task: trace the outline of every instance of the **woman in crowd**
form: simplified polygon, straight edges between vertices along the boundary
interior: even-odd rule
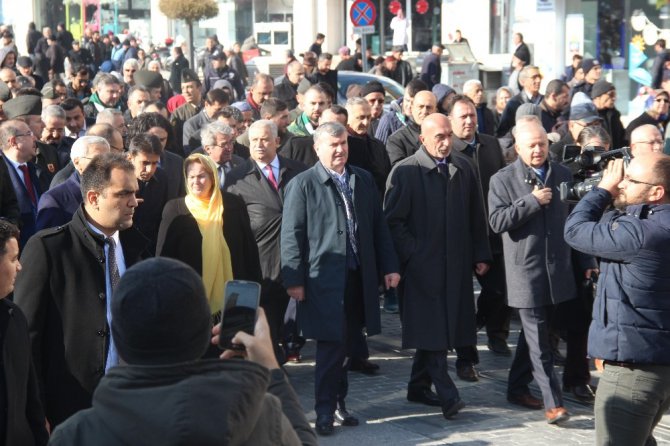
[[[210,306],[211,313],[214,320],[218,320],[223,301],[225,281],[236,279],[261,282],[261,274],[258,253],[245,204],[238,197],[221,191],[216,166],[209,157],[197,153],[189,156],[184,162],[187,193],[186,197],[174,199],[167,203],[164,209],[157,242],[157,255],[174,258],[183,261],[194,269],[202,276]],[[213,345],[208,352],[207,357],[217,357],[221,353]]]

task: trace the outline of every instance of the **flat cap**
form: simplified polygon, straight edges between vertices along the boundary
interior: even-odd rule
[[[3,110],[8,119],[13,119],[21,116],[36,115],[41,115],[42,107],[41,97],[33,95],[25,95],[10,100],[4,103]]]
[[[139,70],[134,75],[134,80],[136,85],[143,86],[149,88],[161,88],[163,79],[160,73],[155,72],[146,70]]]

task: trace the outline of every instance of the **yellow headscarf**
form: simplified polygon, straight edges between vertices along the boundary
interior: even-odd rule
[[[202,236],[202,277],[212,314],[216,313],[222,309],[225,283],[233,278],[230,252],[223,234],[223,214],[224,210],[222,196],[219,186],[219,179],[215,163],[207,156],[200,154],[192,154],[185,161],[185,176],[189,165],[198,163],[202,165],[213,180],[212,194],[209,199],[202,200],[193,194],[188,185],[188,178],[186,178],[187,192],[185,199],[185,204],[196,220]]]

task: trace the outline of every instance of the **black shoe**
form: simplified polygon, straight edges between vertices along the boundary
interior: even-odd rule
[[[495,354],[503,356],[511,356],[511,350],[504,339],[499,339],[495,338],[488,341],[488,349]]]
[[[466,365],[464,366],[457,367],[457,376],[461,379],[465,381],[476,382],[480,379],[478,373],[473,365]]]
[[[407,396],[407,400],[411,402],[419,403],[424,404],[430,406],[443,406],[438,396],[433,392],[429,389],[419,389],[417,390],[408,390]]]
[[[589,404],[593,404],[595,400],[595,392],[591,386],[587,384],[583,385],[571,386],[563,386],[563,392],[571,392],[576,399],[582,403]]]
[[[340,425],[345,426],[359,426],[359,420],[355,417],[349,414],[347,410],[339,409],[335,411],[335,418],[339,423]]]
[[[443,406],[442,409],[443,415],[445,419],[450,419],[454,417],[459,411],[465,407],[465,403],[459,398],[454,399],[448,406]]]
[[[373,375],[380,369],[379,365],[373,363],[366,359],[357,359],[352,361],[350,365],[349,370],[353,371],[357,371],[367,375]]]
[[[332,416],[326,415],[318,415],[315,424],[315,429],[318,435],[325,436],[331,435],[334,431],[334,424],[333,426],[334,421]]]

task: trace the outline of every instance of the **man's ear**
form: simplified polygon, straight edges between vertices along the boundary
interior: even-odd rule
[[[85,195],[85,204],[90,207],[97,210],[99,206],[98,200],[99,198],[99,193],[93,190],[88,190]]]

